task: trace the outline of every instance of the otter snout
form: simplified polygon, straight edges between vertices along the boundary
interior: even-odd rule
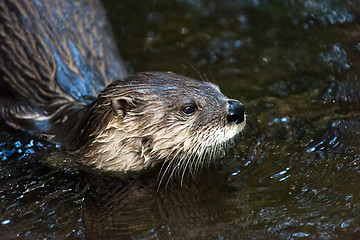
[[[229,107],[229,111],[227,116],[227,120],[236,124],[239,124],[243,122],[244,120],[245,109],[243,105],[238,101],[234,100],[230,100],[229,102],[228,100]]]

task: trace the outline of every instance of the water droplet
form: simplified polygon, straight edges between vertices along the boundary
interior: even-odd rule
[[[20,148],[22,145],[20,141],[18,141],[14,143],[15,147]]]
[[[296,237],[306,237],[310,236],[310,234],[301,232],[297,232],[299,233],[295,233],[291,236]]]
[[[3,226],[4,225],[8,225],[6,224],[10,223],[10,220],[6,220],[2,221]]]

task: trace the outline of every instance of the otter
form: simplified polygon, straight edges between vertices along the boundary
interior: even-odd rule
[[[34,1],[22,0],[1,0],[0,8],[0,115],[7,124],[14,128],[23,130],[52,142],[60,144],[68,153],[76,155],[78,160],[84,164],[111,171],[139,171],[156,165],[161,162],[165,162],[174,169],[197,169],[208,159],[215,157],[245,126],[246,119],[244,107],[239,101],[227,98],[216,85],[208,82],[195,80],[169,72],[152,72],[138,73],[128,76],[106,20],[105,12],[98,0],[38,0]]]

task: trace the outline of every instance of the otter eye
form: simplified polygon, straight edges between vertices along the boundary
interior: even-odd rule
[[[182,111],[185,115],[190,116],[194,114],[195,110],[196,109],[192,106],[187,106],[183,108]]]

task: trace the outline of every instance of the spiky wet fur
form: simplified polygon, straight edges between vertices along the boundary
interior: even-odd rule
[[[228,98],[224,96],[216,85],[206,82],[200,82],[178,75],[170,73],[140,73],[124,80],[117,81],[107,87],[99,96],[97,100],[90,109],[90,116],[78,141],[83,143],[77,153],[83,162],[94,165],[99,168],[117,171],[138,171],[155,165],[161,162],[168,163],[162,169],[163,174],[178,175],[187,169],[192,173],[196,172],[207,161],[215,157],[231,139],[243,129],[245,122],[238,124],[227,121],[228,105]],[[197,107],[193,116],[187,116],[182,112],[183,106],[191,105]]]
[[[223,148],[224,144],[241,130],[245,123],[237,124],[227,121],[228,106],[227,99],[219,90],[217,86],[207,82],[200,82],[171,73],[144,73],[116,81],[127,75],[106,20],[105,13],[99,0],[38,0],[34,1],[22,0],[0,0],[0,117],[9,125],[62,145],[67,151],[77,154],[80,161],[108,170],[123,171],[133,170],[137,171],[154,165],[162,161],[167,163],[162,172],[172,175],[183,173],[185,168],[194,172]],[[197,106],[193,116],[187,116],[182,113],[182,108],[188,105]]]

